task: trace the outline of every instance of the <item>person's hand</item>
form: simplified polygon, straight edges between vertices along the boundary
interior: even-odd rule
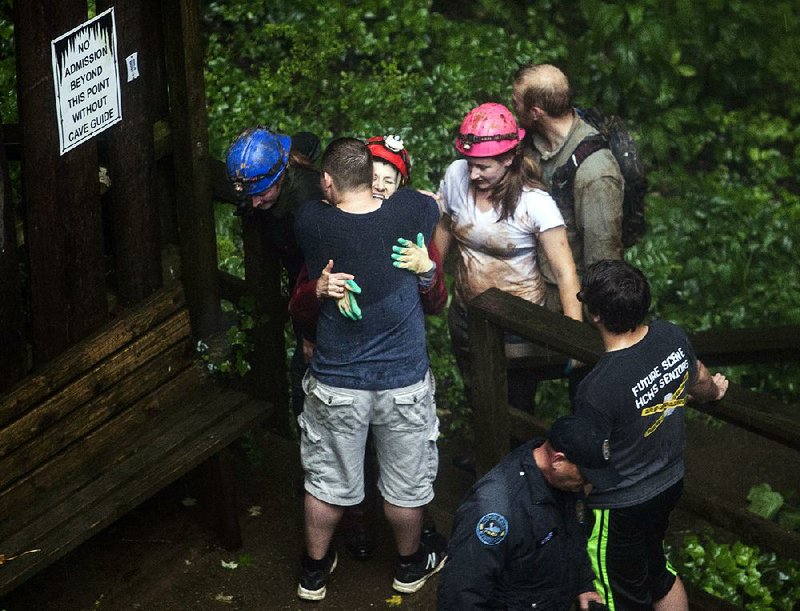
[[[716,387],[717,391],[717,397],[713,400],[719,400],[723,398],[729,386],[729,382],[726,377],[721,373],[717,373],[712,376],[712,381]]]
[[[441,202],[442,198],[442,197],[439,193],[435,193],[430,191],[421,189],[417,189],[418,192],[424,195],[426,195],[434,199],[437,203],[437,205]]]
[[[349,280],[353,280],[355,276],[345,273],[332,273],[334,263],[333,260],[329,260],[317,281],[315,291],[317,298],[322,299],[327,297],[338,299],[345,296],[345,283]]]
[[[580,611],[587,611],[589,608],[589,603],[592,602],[597,603],[602,609],[606,609],[603,598],[598,593],[594,591],[589,591],[591,592],[586,592],[579,595],[578,599]]]
[[[354,294],[361,294],[361,289],[355,281],[351,279],[345,282],[344,287],[344,295],[337,299],[337,306],[340,312],[343,316],[352,320],[362,320],[362,313]]]
[[[316,344],[312,342],[304,337],[302,340],[302,349],[304,362],[307,364],[310,363]]]
[[[434,264],[429,257],[422,232],[418,233],[416,245],[408,239],[400,238],[397,239],[398,245],[392,247],[393,253],[391,256],[393,260],[393,265],[398,268],[407,269],[417,274],[422,274],[429,271],[433,268]]]

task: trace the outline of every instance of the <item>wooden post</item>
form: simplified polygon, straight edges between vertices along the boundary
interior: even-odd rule
[[[481,476],[496,465],[510,450],[510,429],[509,424],[506,363],[502,328],[489,322],[479,311],[470,307],[468,313],[471,389],[472,417],[477,477]]]
[[[211,180],[208,170],[208,120],[205,106],[203,45],[200,30],[200,0],[165,0],[162,6],[164,19],[166,64],[169,81],[173,150],[176,184],[178,230],[180,235],[181,261],[182,275],[194,336],[206,338],[221,328],[221,316],[217,278],[217,252],[212,200]]]
[[[23,377],[27,369],[26,341],[23,332],[23,316],[17,248],[16,229],[16,218],[12,199],[4,147],[0,145],[0,392],[7,389],[15,382]],[[0,142],[3,141],[2,117],[0,117]]]
[[[215,528],[222,546],[229,551],[236,551],[242,547],[242,541],[241,530],[237,514],[235,477],[236,478],[234,459],[231,449],[227,447],[214,454],[201,468],[204,472],[205,488],[205,495],[212,513]]]
[[[54,76],[49,58],[51,41],[87,19],[87,4],[85,0],[64,0],[56,3],[14,2],[20,123],[24,126],[22,144],[23,195],[26,208],[26,240],[30,261],[31,309],[32,339],[35,365],[42,364],[97,328],[108,318],[104,279],[101,216],[96,141],[90,140],[60,156],[54,96]]]
[[[254,351],[251,360],[252,370],[249,375],[255,396],[270,400],[276,407],[274,414],[279,427],[288,407],[288,389],[283,330],[287,317],[287,304],[281,296],[280,282],[281,268],[277,256],[270,252],[265,240],[260,218],[256,215],[245,218],[243,222],[243,240],[245,256],[244,261],[247,293],[255,296],[259,324],[254,332]]]
[[[148,45],[149,38],[144,29],[153,25],[145,23],[142,4],[139,0],[98,0],[98,13],[113,5],[115,11],[118,55],[120,59],[121,101],[124,120],[109,130],[109,175],[111,182],[111,214],[114,237],[113,241],[118,297],[121,306],[130,306],[150,295],[161,286],[159,219],[154,190],[154,175],[155,157],[153,140],[154,106],[148,97],[151,92],[150,81],[155,78],[156,51]],[[124,58],[137,52],[139,77],[128,82]]]

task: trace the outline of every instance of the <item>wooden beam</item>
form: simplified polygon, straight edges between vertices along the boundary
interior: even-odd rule
[[[221,317],[217,279],[217,256],[211,185],[208,169],[208,122],[205,104],[203,43],[200,28],[200,0],[165,0],[162,5],[165,34],[166,65],[168,74],[171,111],[170,115],[177,200],[176,204],[182,263],[182,276],[192,323],[192,330],[197,337],[208,337],[221,328]]]
[[[93,367],[119,350],[138,336],[142,335],[177,312],[185,303],[182,287],[177,283],[160,291],[136,309],[103,330],[89,340],[75,345],[55,359],[37,373],[28,376],[11,390],[0,397],[0,428],[19,417],[37,403],[78,377],[85,371]]]
[[[506,362],[503,338],[503,329],[477,316],[469,315],[469,322],[471,382],[469,393],[472,410],[473,434],[476,440],[475,448],[476,472],[479,477],[496,465],[509,451],[509,416],[507,406],[507,385]]]
[[[111,181],[111,203],[110,208],[113,230],[113,249],[118,299],[123,308],[137,303],[158,289],[162,282],[160,256],[160,218],[154,191],[155,159],[152,125],[155,117],[153,105],[147,96],[151,89],[149,82],[155,75],[156,51],[148,46],[141,0],[97,0],[97,13],[113,6],[116,20],[118,57],[125,58],[137,52],[139,77],[128,82],[125,76],[126,66],[123,58],[120,67],[120,80],[123,120],[108,131],[109,176]]]
[[[588,324],[578,322],[496,289],[490,289],[471,301],[469,307],[469,318],[480,318],[561,354],[567,354],[587,363],[595,363],[605,351],[598,332]],[[715,403],[692,406],[699,410],[795,449],[800,449],[800,423],[795,409],[765,395],[731,384],[725,399]],[[791,336],[788,341],[788,346],[797,339]],[[780,340],[773,338],[769,341],[773,345]],[[750,343],[751,349],[755,344],[754,338]]]
[[[38,366],[48,361],[101,325],[107,319],[107,310],[96,142],[92,139],[60,156],[54,98],[54,76],[49,58],[51,41],[87,19],[86,0],[65,0],[57,3],[14,2],[20,123],[23,125],[22,152],[23,197],[27,215],[26,240],[30,261],[31,320],[34,363]]]
[[[8,171],[4,149],[0,146],[0,391],[4,391],[24,376],[28,366],[26,339],[24,332],[23,307],[16,232],[16,216],[12,199]],[[0,131],[1,138],[5,130]]]

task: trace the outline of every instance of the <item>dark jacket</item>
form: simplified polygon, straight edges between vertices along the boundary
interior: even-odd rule
[[[522,445],[510,453],[491,471],[474,485],[457,511],[449,548],[449,557],[439,581],[438,609],[457,611],[468,609],[529,609],[568,610],[580,593],[594,590],[592,583],[594,578],[586,548],[586,535],[583,523],[583,494],[555,490],[547,484],[533,459],[532,450],[545,440],[537,439]]]

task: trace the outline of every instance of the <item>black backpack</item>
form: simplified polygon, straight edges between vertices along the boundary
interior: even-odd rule
[[[627,248],[638,243],[646,231],[645,210],[645,196],[647,189],[647,180],[644,167],[640,159],[636,145],[623,120],[615,116],[607,116],[596,108],[586,110],[576,109],[580,117],[597,130],[599,134],[587,137],[579,143],[567,163],[556,169],[552,181],[552,195],[561,207],[574,207],[573,186],[575,175],[581,163],[593,153],[603,148],[609,148],[617,161],[624,180],[622,235],[623,246]]]

